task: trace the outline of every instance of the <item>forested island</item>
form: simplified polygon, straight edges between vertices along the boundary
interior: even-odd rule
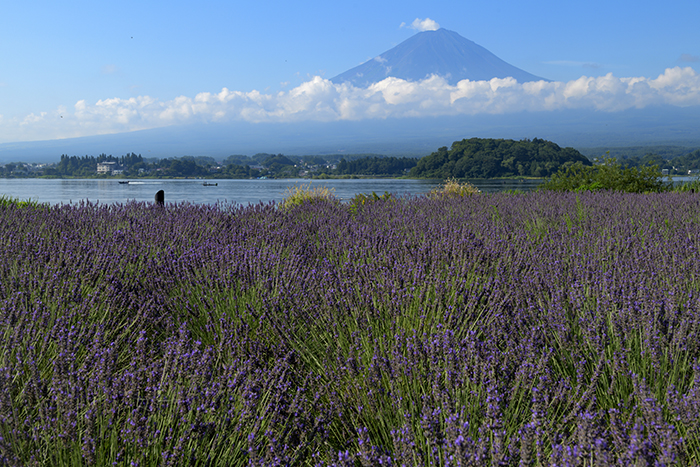
[[[561,148],[555,143],[537,138],[517,141],[512,140],[472,138],[453,143],[450,149],[442,147],[428,156],[422,158],[410,172],[410,176],[421,178],[487,178],[521,176],[536,177],[547,177],[578,162],[591,166],[591,161],[574,148]]]
[[[188,156],[169,158],[145,158],[133,152],[118,157],[106,154],[78,156],[61,155],[59,163],[51,164],[8,163],[0,167],[0,177],[9,178],[39,177],[62,178],[201,178],[224,179],[287,178],[401,177],[446,179],[451,178],[549,177],[578,163],[588,166],[596,162],[596,157],[587,157],[572,147],[562,148],[553,142],[537,138],[519,140],[503,139],[471,138],[454,142],[450,148],[443,147],[423,158],[387,156],[378,154],[340,154],[295,156],[279,154],[259,153],[252,156],[242,155],[231,155],[220,161],[208,156]],[[700,151],[687,149],[684,153],[660,154],[648,153],[643,155],[614,152],[610,155],[626,166],[635,167],[655,165],[670,174],[687,174],[700,169]]]

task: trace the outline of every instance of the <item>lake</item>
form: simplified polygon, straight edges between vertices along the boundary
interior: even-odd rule
[[[122,184],[116,179],[0,179],[0,195],[23,200],[31,200],[52,204],[70,204],[85,200],[102,203],[125,203],[129,201],[143,201],[152,202],[157,191],[164,190],[166,203],[190,202],[200,204],[213,204],[219,201],[244,205],[283,201],[289,188],[304,185],[330,188],[342,201],[347,201],[359,193],[382,195],[385,191],[400,196],[425,194],[444,182],[440,180],[388,179],[338,179],[320,180],[298,179],[238,180],[206,180],[207,184],[216,182],[217,186],[203,186],[204,180],[143,179],[139,180],[129,180],[129,184]],[[542,180],[473,180],[473,184],[485,193],[516,189],[528,191],[539,185]]]

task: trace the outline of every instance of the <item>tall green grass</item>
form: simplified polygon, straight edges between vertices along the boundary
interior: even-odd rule
[[[13,206],[21,208],[28,207],[35,207],[33,208],[41,207],[43,208],[48,207],[48,204],[32,200],[21,200],[18,198],[11,197],[7,195],[0,195],[0,207],[4,207]]]

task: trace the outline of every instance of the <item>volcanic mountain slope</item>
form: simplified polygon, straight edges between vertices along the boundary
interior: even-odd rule
[[[338,83],[347,82],[357,87],[365,87],[389,77],[394,77],[410,81],[419,81],[433,74],[444,77],[452,86],[461,80],[468,79],[473,81],[512,77],[521,83],[525,82],[545,80],[509,64],[496,56],[483,47],[459,35],[458,33],[441,28],[435,31],[427,31],[416,34],[395,47],[364,63],[332,78],[331,82]]]

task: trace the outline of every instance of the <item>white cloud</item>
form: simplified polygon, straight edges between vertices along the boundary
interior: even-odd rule
[[[20,125],[29,125],[38,123],[44,121],[47,115],[47,112],[42,112],[38,115],[34,115],[36,114],[32,113],[28,115],[21,121]]]
[[[429,18],[422,19],[416,18],[408,28],[414,29],[420,31],[432,31],[437,30],[441,27],[437,22]],[[401,28],[406,27],[406,23],[402,22],[400,26]]]
[[[700,106],[700,76],[691,68],[674,67],[653,79],[644,77],[618,78],[611,73],[598,77],[583,77],[567,82],[539,82],[519,83],[511,78],[482,81],[464,80],[452,86],[442,77],[434,76],[415,82],[389,77],[366,88],[357,88],[347,84],[336,84],[317,76],[289,90],[272,93],[232,91],[224,87],[219,93],[202,92],[193,97],[182,96],[166,101],[147,96],[104,99],[92,104],[81,99],[72,109],[59,108],[52,112],[32,113],[23,118],[0,120],[0,142],[40,140],[123,132],[187,123],[225,121],[270,122],[325,121],[352,120],[468,114],[500,114],[526,111],[535,112],[569,109],[589,109],[610,112],[653,105]]]

